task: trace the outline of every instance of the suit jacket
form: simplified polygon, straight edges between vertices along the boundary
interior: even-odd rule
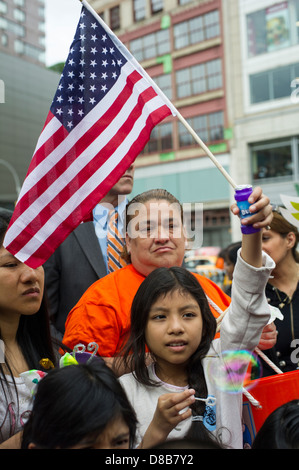
[[[90,285],[107,274],[106,267],[98,240],[96,236],[93,222],[87,222],[79,225],[56,250],[44,265],[45,273],[45,282],[49,304],[52,325],[55,327],[55,335],[61,340],[65,329],[65,322],[68,314]]]

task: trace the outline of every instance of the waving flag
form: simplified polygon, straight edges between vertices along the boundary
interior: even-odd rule
[[[152,128],[174,111],[167,99],[157,91],[143,70],[123,45],[102,21],[100,23],[91,12],[83,6],[79,23],[58,87],[43,129],[38,141],[4,241],[4,246],[21,261],[34,268],[43,264],[68,235],[82,222],[88,219],[94,207],[120,178],[135,159],[149,139]]]

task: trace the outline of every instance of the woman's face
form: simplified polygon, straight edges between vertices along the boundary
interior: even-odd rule
[[[294,246],[293,239],[295,237],[290,237],[289,234],[285,237],[278,233],[272,230],[268,230],[264,229],[263,231],[262,244],[262,249],[273,259],[276,264],[276,266],[285,259],[288,254],[291,253],[292,247]]]
[[[44,285],[44,272],[43,267],[33,269],[19,261],[2,246],[0,249],[0,317],[4,315],[17,314],[31,315],[37,313],[40,307],[43,295]]]
[[[184,257],[186,237],[185,237],[179,204],[171,204],[165,200],[152,200],[142,204],[138,204],[138,212],[129,223],[126,238],[127,249],[131,256],[131,262],[137,271],[146,276],[155,269],[159,267],[164,267],[181,266]],[[135,212],[137,206],[130,208]]]

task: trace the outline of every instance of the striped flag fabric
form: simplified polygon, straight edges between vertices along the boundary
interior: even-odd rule
[[[33,268],[42,265],[62,242],[80,223],[89,220],[94,207],[120,178],[142,150],[149,138],[153,127],[174,112],[164,95],[157,90],[150,79],[125,47],[103,22],[98,20],[83,3],[80,19],[59,84],[44,126],[38,141],[9,226],[4,241],[4,247],[18,259]]]

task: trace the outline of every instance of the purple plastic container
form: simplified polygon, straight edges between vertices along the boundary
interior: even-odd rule
[[[240,219],[245,218],[251,216],[252,214],[249,210],[250,205],[248,201],[249,196],[252,192],[252,186],[250,185],[240,185],[235,188],[235,199],[240,210]],[[241,224],[241,230],[243,234],[249,234],[256,233],[260,231],[260,229],[255,228],[251,225],[245,226]]]

